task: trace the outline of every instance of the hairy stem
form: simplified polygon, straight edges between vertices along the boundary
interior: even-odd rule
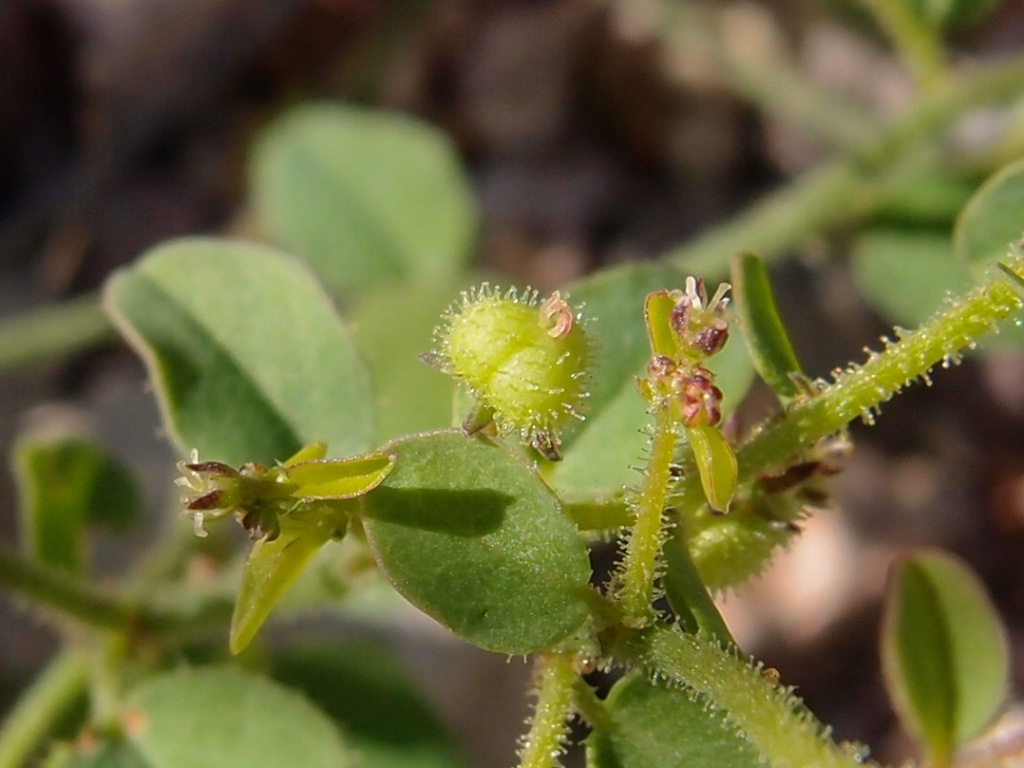
[[[535,692],[537,698],[530,724],[530,728],[524,739],[519,755],[519,768],[549,768],[560,765],[560,756],[564,751],[564,744],[573,702],[574,689],[579,676],[569,655],[547,654],[537,657]]]
[[[779,686],[763,670],[700,634],[686,634],[675,628],[660,626],[636,632],[629,632],[612,645],[611,652],[619,659],[641,668],[656,682],[678,686],[704,697],[711,707],[722,712],[726,722],[758,750],[764,763],[775,768],[851,768],[864,765],[856,750],[836,745],[828,736],[828,729],[813,718],[790,688]]]
[[[656,420],[647,463],[640,488],[634,501],[635,518],[626,547],[619,576],[620,584],[617,593],[623,615],[623,621],[627,626],[640,627],[647,625],[653,617],[654,587],[664,535],[663,526],[669,486],[672,481],[671,472],[677,436],[671,413],[666,409],[656,409]],[[699,487],[696,493],[704,498]]]
[[[1018,258],[1005,270],[1011,274],[996,274],[986,284],[955,300],[928,322],[912,333],[898,329],[895,340],[885,340],[883,352],[870,352],[867,362],[835,373],[834,380],[817,394],[795,402],[782,418],[765,425],[737,453],[739,483],[750,482],[759,474],[779,468],[818,440],[836,432],[858,417],[871,423],[879,406],[917,378],[929,383],[928,372],[939,363],[946,367],[957,362],[964,351],[972,349],[983,335],[997,331],[999,322],[1016,316],[1024,303],[1021,292],[1024,281],[1024,258]],[[693,509],[701,491],[697,478],[686,478],[681,506]]]
[[[6,717],[0,730],[0,768],[19,768],[27,764],[27,760],[49,733],[56,723],[85,692],[88,676],[86,662],[81,654],[72,650],[66,650],[56,657],[25,693]]]

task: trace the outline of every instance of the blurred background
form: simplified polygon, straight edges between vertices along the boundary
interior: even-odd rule
[[[166,238],[200,232],[261,237],[248,198],[249,151],[265,127],[290,107],[308,100],[333,100],[410,113],[444,130],[468,170],[481,216],[474,263],[508,282],[553,289],[602,267],[668,253],[836,155],[841,130],[823,130],[797,109],[772,108],[790,74],[842,98],[853,114],[885,122],[906,111],[915,92],[904,68],[854,1],[800,0],[689,3],[713,22],[706,28],[665,22],[668,3],[622,0],[0,0],[0,318],[96,292],[109,273]],[[836,511],[815,516],[799,543],[750,588],[724,599],[724,610],[744,648],[777,669],[840,738],[867,742],[882,760],[903,760],[910,746],[896,727],[881,682],[876,648],[880,598],[889,561],[903,547],[932,544],[961,554],[985,580],[1010,629],[1017,697],[1024,689],[1024,363],[1019,347],[996,349],[936,375],[932,387],[915,387],[884,408],[876,427],[853,427],[855,450],[834,483]],[[0,380],[0,451],[27,425],[55,420],[80,424],[144,478],[148,508],[166,511],[175,456],[159,433],[157,412],[140,363],[125,346],[97,329],[94,344],[61,359],[8,367]],[[411,613],[399,649],[473,766],[509,765],[525,709],[526,664],[469,649]],[[848,259],[861,221],[802,238],[772,263],[781,309],[808,373],[819,376],[862,355],[894,319],[862,297]],[[0,607],[0,709],[7,707],[54,650],[56,637],[27,608],[6,600]],[[1024,4],[1008,1],[950,35],[950,59],[957,65],[1024,52]],[[9,472],[0,473],[0,536],[16,540],[17,501]],[[143,530],[125,544],[100,547],[101,571],[115,573],[147,537]],[[957,127],[965,141],[985,139],[1006,113],[993,111]],[[996,167],[965,168],[961,178],[969,190]],[[952,225],[939,215],[926,226],[936,232]]]

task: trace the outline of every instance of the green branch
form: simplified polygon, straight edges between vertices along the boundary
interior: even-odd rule
[[[114,338],[113,328],[103,312],[96,296],[87,296],[58,304],[38,308],[0,321],[0,371],[14,369],[30,364],[78,351]]]
[[[31,600],[38,605],[95,628],[142,634],[150,633],[165,634],[203,627],[213,622],[223,621],[230,615],[231,603],[212,600],[186,610],[162,609],[140,601],[99,592],[94,586],[74,577],[25,558],[6,545],[0,545],[0,586]]]
[[[84,693],[88,682],[87,665],[81,654],[74,651],[64,651],[54,660],[25,693],[6,717],[0,730],[0,768],[21,768],[50,732],[56,723]]]
[[[528,732],[525,737],[519,755],[519,768],[550,768],[561,764],[559,757],[564,751],[569,716],[572,710],[574,689],[579,676],[573,665],[571,656],[555,654],[538,656],[535,689],[537,699]]]
[[[879,406],[916,379],[927,379],[928,372],[937,365],[948,366],[958,361],[962,353],[973,348],[981,337],[998,330],[998,323],[1017,316],[1024,302],[1021,291],[1024,280],[1024,258],[1017,258],[1012,264],[993,276],[989,282],[958,299],[950,301],[945,309],[914,332],[898,332],[896,340],[886,340],[884,351],[871,353],[863,365],[853,365],[835,375],[834,380],[815,395],[796,400],[781,418],[768,423],[737,451],[739,483],[751,482],[758,474],[778,469],[820,439],[836,433],[856,418],[872,421]],[[694,508],[702,501],[699,477],[685,479],[681,507]]]
[[[991,63],[950,80],[939,90],[926,96],[905,116],[863,151],[848,159],[832,161],[796,180],[786,187],[756,203],[727,222],[664,254],[664,259],[690,274],[701,274],[708,282],[726,276],[732,258],[736,253],[754,248],[767,260],[776,258],[797,247],[812,235],[828,233],[871,214],[885,197],[886,184],[908,170],[901,158],[913,147],[938,141],[944,129],[970,109],[1018,98],[1024,86],[1024,55],[1003,61]]]
[[[862,768],[864,764],[855,748],[835,744],[828,736],[828,730],[814,718],[789,688],[779,686],[763,670],[700,634],[686,634],[675,628],[659,626],[637,632],[628,632],[612,644],[610,651],[618,659],[643,669],[652,680],[662,684],[673,685],[704,697],[710,707],[722,713],[726,723],[758,750],[764,763],[775,768]]]
[[[906,0],[859,0],[860,4],[873,16],[878,25],[890,39],[904,64],[918,86],[926,91],[935,89],[944,74],[945,61],[940,38],[935,30],[927,24],[923,18],[912,10]]]

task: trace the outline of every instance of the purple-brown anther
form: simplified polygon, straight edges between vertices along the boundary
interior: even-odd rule
[[[688,277],[686,281],[686,288],[670,314],[669,322],[678,339],[681,350],[686,354],[697,358],[709,357],[719,352],[724,346],[728,338],[729,330],[728,323],[723,314],[728,303],[726,294],[731,287],[728,283],[721,283],[713,296],[709,301],[703,279]]]
[[[680,395],[681,416],[685,427],[706,426],[715,426],[722,418],[722,404],[723,394],[719,388],[714,384],[712,375],[706,369],[699,368],[685,379],[681,388]]]

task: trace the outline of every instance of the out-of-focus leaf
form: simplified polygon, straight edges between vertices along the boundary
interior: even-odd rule
[[[357,765],[358,761],[344,743],[335,724],[303,696],[275,682],[231,668],[209,667],[180,670],[156,676],[142,683],[129,695],[128,706],[133,718],[126,726],[128,738],[149,765],[159,768],[222,768],[226,766],[244,766],[248,768],[280,768],[284,766],[302,766],[306,768],[343,768]]]
[[[373,408],[368,375],[329,299],[301,263],[264,246],[220,239],[186,239],[159,246],[133,266],[116,274],[106,288],[106,305],[117,325],[144,359],[156,389],[167,430],[183,453],[198,447],[201,456],[234,465],[257,461],[267,464],[286,458],[308,442],[325,441],[337,456],[367,451],[372,440]]]
[[[412,682],[394,660],[378,648],[363,644],[344,644],[290,650],[274,658],[272,672],[275,679],[303,693],[326,714],[340,725],[347,742],[360,757],[359,768],[457,768],[464,765],[441,723],[416,690]]]
[[[1007,165],[986,181],[977,191],[964,208],[957,222],[954,234],[954,242],[957,255],[965,262],[974,268],[976,275],[983,276],[986,268],[994,262],[1004,260],[1011,246],[1020,242],[1024,236],[1024,158]]]
[[[587,552],[569,518],[561,510],[555,497],[535,472],[510,450],[449,431],[399,439],[382,449],[397,456],[396,468],[379,488],[361,498],[365,530],[381,566],[396,588],[413,604],[462,637],[486,649],[515,655],[549,647],[575,630],[587,616],[590,568]]]
[[[873,230],[861,236],[854,246],[852,258],[853,274],[863,295],[885,317],[905,327],[914,327],[923,323],[941,308],[943,300],[952,293],[959,294],[969,289],[973,283],[970,271],[956,258],[947,234],[893,230]]]
[[[132,476],[122,465],[94,444],[75,437],[47,439],[25,435],[16,442],[14,453],[14,473],[18,488],[24,545],[30,556],[51,565],[74,572],[82,571],[85,558],[84,534],[89,526],[97,524],[120,530],[130,526],[140,511],[140,498]]]
[[[354,340],[369,368],[377,403],[377,432],[382,439],[390,439],[403,434],[447,427],[451,423],[453,384],[451,377],[431,368],[420,359],[420,355],[435,349],[433,332],[448,307],[458,300],[461,282],[445,286],[416,285],[400,288],[385,288],[360,295],[348,314],[352,322]]]
[[[574,304],[582,303],[588,333],[593,335],[597,348],[597,363],[591,379],[591,395],[586,404],[584,421],[568,432],[562,445],[563,461],[549,468],[550,481],[562,492],[611,495],[637,479],[632,468],[642,461],[647,439],[644,429],[649,422],[645,402],[636,389],[636,378],[644,374],[651,355],[644,319],[645,300],[648,294],[663,289],[682,288],[685,278],[678,270],[659,264],[632,264],[601,272],[568,290]],[[717,383],[725,395],[723,410],[727,413],[736,407],[753,381],[753,368],[737,329],[733,328],[730,340],[721,353],[709,359],[708,365],[717,375]]]
[[[998,0],[909,0],[909,5],[928,25],[937,30],[943,31],[959,29],[978,22],[990,13],[998,4]]]
[[[764,262],[753,253],[743,253],[734,258],[732,269],[732,282],[735,302],[753,364],[763,379],[780,397],[791,398],[798,394],[794,376],[802,374],[802,370],[777,310]]]
[[[475,212],[469,183],[453,147],[441,131],[408,116],[334,104],[314,104],[293,109],[265,131],[254,149],[251,166],[254,209],[275,240],[306,258],[331,288],[353,292],[390,282],[443,285],[462,269],[470,256],[476,229]]]
[[[587,768],[690,768],[694,766],[713,766],[717,768],[754,768],[761,764],[757,751],[732,728],[725,724],[721,714],[710,710],[705,702],[684,691],[652,684],[642,675],[631,673],[615,684],[606,701],[608,722],[596,723],[587,743]]]
[[[145,758],[132,743],[124,741],[115,742],[101,741],[90,744],[77,746],[63,746],[56,749],[44,762],[44,768],[158,768],[155,764]]]
[[[1007,645],[999,619],[980,582],[959,560],[939,551],[923,551],[904,557],[893,566],[884,615],[881,646],[886,683],[900,717],[940,764],[959,743],[978,734],[992,719],[1007,696],[1009,667]]]

